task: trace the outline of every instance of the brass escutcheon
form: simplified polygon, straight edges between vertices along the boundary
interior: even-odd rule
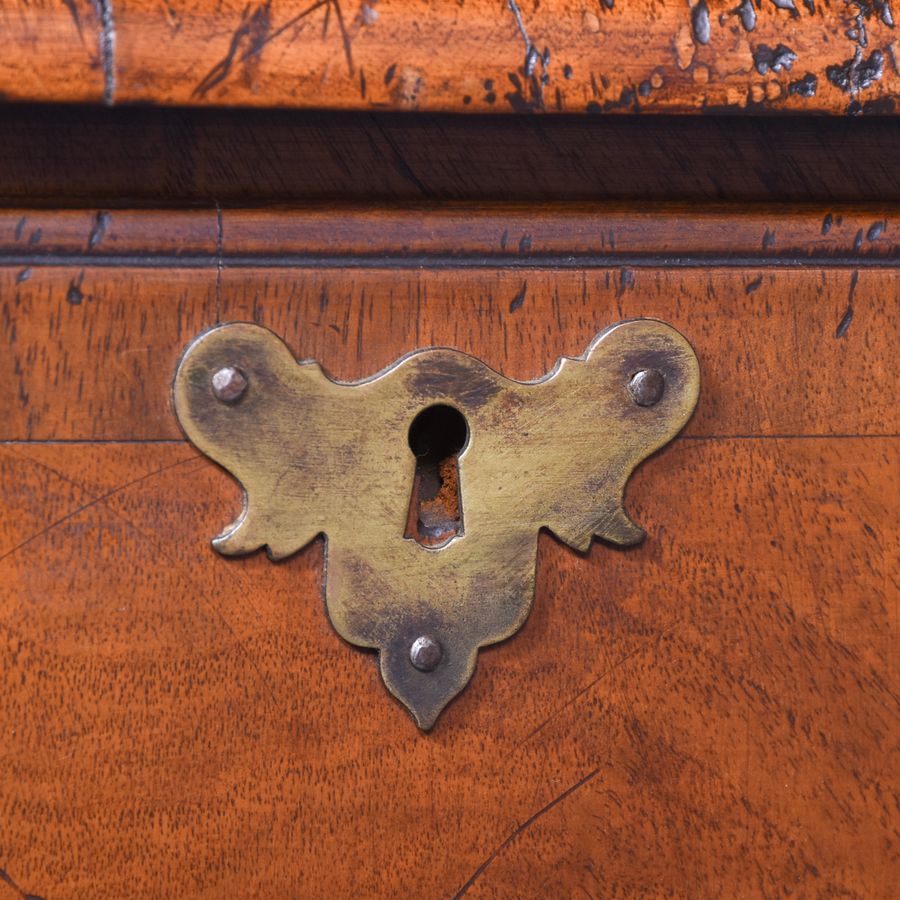
[[[595,536],[622,546],[639,542],[644,534],[622,508],[626,481],[639,462],[671,440],[690,418],[699,394],[699,364],[691,346],[675,329],[655,319],[638,319],[618,323],[596,336],[582,357],[561,359],[545,377],[526,383],[509,380],[469,355],[443,347],[417,350],[367,380],[344,384],[328,378],[316,362],[299,362],[273,332],[247,322],[220,325],[198,337],[186,350],[174,378],[175,412],[189,440],[238,479],[245,491],[242,514],[212,542],[220,554],[246,554],[265,546],[272,559],[287,557],[323,533],[326,537],[325,605],[336,631],[349,643],[379,651],[381,674],[388,689],[411,711],[421,729],[430,729],[447,703],[463,689],[474,673],[478,649],[512,636],[525,622],[533,601],[538,533],[545,527],[574,549],[586,552]],[[431,445],[415,448],[415,427],[425,419],[458,431],[452,455],[428,461]]]

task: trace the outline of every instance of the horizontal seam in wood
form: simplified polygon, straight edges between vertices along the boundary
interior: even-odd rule
[[[681,256],[671,256],[644,254],[574,255],[556,254],[531,256],[524,258],[443,255],[323,256],[296,254],[256,256],[207,254],[194,256],[164,255],[121,255],[56,254],[8,255],[0,254],[0,267],[54,267],[162,269],[203,269],[216,270],[221,266],[233,268],[386,269],[576,269],[632,267],[637,268],[807,268],[819,270],[834,268],[900,268],[900,257],[787,255],[779,257],[686,254]]]
[[[878,434],[761,434],[713,435],[681,435],[673,438],[673,442],[682,440],[701,441],[783,440],[893,440],[900,439],[900,434]],[[115,439],[65,438],[63,439],[0,439],[0,446],[31,445],[134,445],[146,444],[153,445],[185,445],[189,443],[186,439],[168,438],[119,438]]]

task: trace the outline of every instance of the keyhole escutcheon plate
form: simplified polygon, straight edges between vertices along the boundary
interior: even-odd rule
[[[224,324],[201,335],[185,351],[174,378],[174,408],[188,439],[237,478],[245,490],[242,514],[212,542],[217,551],[232,556],[265,547],[273,560],[289,556],[323,533],[326,537],[325,598],[330,621],[347,642],[378,651],[383,681],[425,730],[432,727],[443,708],[472,678],[479,648],[511,637],[524,623],[532,606],[539,530],[546,527],[572,548],[586,552],[594,536],[622,546],[639,542],[645,536],[622,507],[626,481],[642,460],[671,440],[687,422],[697,402],[700,381],[697,357],[683,335],[659,320],[637,319],[619,323],[598,334],[581,357],[561,359],[545,377],[528,383],[509,380],[468,354],[440,347],[415,351],[369,379],[353,383],[334,382],[315,361],[299,362],[273,332],[249,323]],[[411,533],[410,497],[423,461],[411,449],[410,428],[432,406],[457,411],[467,430],[451,461],[459,518],[434,544]]]

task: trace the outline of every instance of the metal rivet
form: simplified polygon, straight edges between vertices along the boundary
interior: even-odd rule
[[[239,368],[229,366],[216,371],[212,377],[212,389],[216,398],[225,403],[234,403],[242,397],[248,386],[248,378]]]
[[[410,650],[410,659],[413,666],[423,672],[429,672],[435,669],[442,659],[443,651],[439,642],[433,637],[429,635],[424,635],[417,638],[413,643]]]
[[[657,369],[647,369],[636,372],[631,379],[628,386],[632,397],[636,404],[643,407],[653,406],[659,402],[663,395],[665,388],[665,378]]]

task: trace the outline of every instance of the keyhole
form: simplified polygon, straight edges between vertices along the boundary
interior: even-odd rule
[[[427,408],[418,414],[410,426],[408,437],[410,447],[416,458],[416,466],[404,537],[416,540],[422,546],[433,547],[443,545],[453,537],[463,533],[463,521],[458,458],[468,439],[468,427],[464,416],[452,406],[439,404]]]

